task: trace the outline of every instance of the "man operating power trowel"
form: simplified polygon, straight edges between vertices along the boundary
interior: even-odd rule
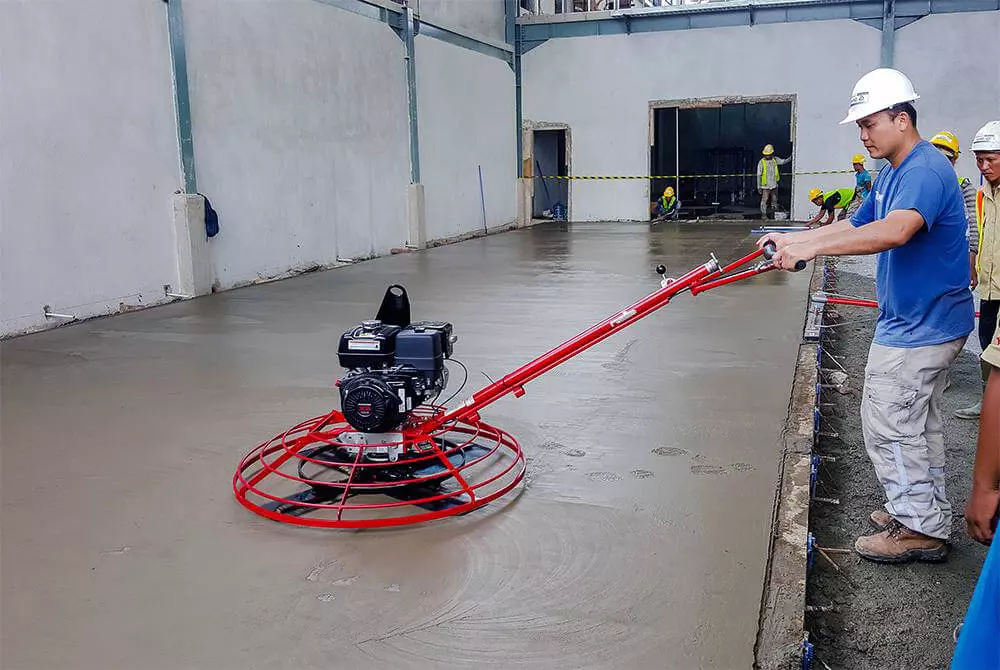
[[[844,123],[857,122],[863,144],[874,159],[885,158],[890,164],[877,174],[872,191],[853,218],[810,231],[762,237],[761,244],[771,239],[778,249],[773,262],[781,269],[794,269],[798,261],[810,261],[821,255],[878,254],[876,292],[881,308],[867,362],[861,411],[865,446],[888,500],[883,509],[872,511],[870,519],[877,532],[857,538],[855,549],[861,556],[878,562],[939,561],[946,558],[952,522],[952,507],[945,494],[945,456],[940,402],[947,380],[947,371],[974,327],[974,306],[969,284],[967,221],[961,190],[949,160],[919,135],[913,102],[919,98],[905,74],[892,69],[876,69],[857,82]]]

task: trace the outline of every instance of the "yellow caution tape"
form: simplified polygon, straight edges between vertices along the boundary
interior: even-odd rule
[[[749,177],[757,177],[756,173],[735,173],[731,174],[707,174],[685,175],[668,175],[650,176],[646,175],[628,176],[602,176],[588,175],[558,176],[536,175],[540,178],[545,179],[568,180],[630,180],[669,179],[716,178]],[[823,171],[806,171],[790,173],[783,173],[783,175],[809,175],[832,174],[853,174],[855,170],[825,170]],[[874,174],[878,171],[869,171]]]

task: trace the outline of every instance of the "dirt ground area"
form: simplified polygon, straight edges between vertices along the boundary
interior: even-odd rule
[[[847,669],[948,668],[954,647],[953,633],[963,617],[986,551],[968,536],[961,516],[970,488],[978,423],[954,418],[953,410],[973,404],[981,392],[976,344],[961,353],[951,372],[951,386],[944,394],[945,433],[948,453],[947,487],[956,512],[950,558],[943,564],[880,565],[863,560],[853,553],[828,553],[840,568],[836,569],[817,551],[808,586],[807,628],[815,648],[814,668]],[[865,363],[874,328],[875,311],[867,308],[838,306],[824,334],[824,349],[836,356],[848,374],[848,394],[827,387],[822,390],[823,418],[818,453],[837,459],[819,464],[816,496],[839,499],[841,504],[813,502],[809,527],[821,548],[851,548],[857,535],[870,533],[868,515],[886,501],[865,451],[861,430],[860,405]],[[830,292],[867,298],[874,296],[874,280],[850,262],[840,261],[839,266],[832,266]],[[823,371],[838,369],[829,356],[823,354]]]

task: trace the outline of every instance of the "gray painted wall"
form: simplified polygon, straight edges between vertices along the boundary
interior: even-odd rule
[[[454,27],[471,34],[484,36],[502,42],[505,38],[505,0],[418,0],[420,16],[430,21],[438,21],[449,27]]]
[[[648,169],[648,111],[650,100],[795,94],[795,171],[850,169],[850,156],[862,150],[856,127],[838,125],[845,114],[853,85],[860,75],[879,66],[881,33],[860,23],[844,20],[551,40],[528,53],[523,60],[525,120],[569,123],[573,134],[572,167],[576,175],[644,175]],[[943,128],[952,128],[966,143],[983,122],[998,115],[998,78],[995,61],[977,49],[961,46],[988,43],[1000,30],[998,12],[931,15],[897,32],[896,66],[909,74],[921,96],[919,125],[926,137]],[[647,219],[648,182],[636,181],[581,181],[574,184],[571,209],[575,220]],[[799,219],[813,214],[806,195],[812,185],[828,188],[852,185],[852,175],[823,175],[796,177],[793,195],[793,215]],[[965,154],[960,169],[972,177],[976,168]]]
[[[300,269],[384,253],[407,241],[406,187],[409,182],[408,127],[403,43],[385,24],[312,0],[185,0],[184,7],[198,185],[219,212],[222,230],[208,245],[215,284],[222,289]],[[61,323],[43,318],[42,306],[83,317],[164,301],[163,284],[176,284],[178,276],[170,194],[180,186],[165,7],[159,0],[5,0],[0,2],[0,71],[5,95],[0,96],[0,337]],[[490,226],[514,219],[514,79],[504,62],[419,36],[418,53],[428,232],[432,240],[481,228],[477,164],[484,165]],[[449,25],[503,39],[503,0],[425,3],[425,9]]]
[[[406,241],[405,188],[408,181],[408,136],[403,43],[384,24],[310,0],[263,1],[217,0],[185,4],[193,124],[199,189],[208,196],[219,213],[222,233],[211,241],[217,279],[223,288],[308,266],[333,264],[337,258],[355,258],[383,254]]]
[[[896,65],[910,76],[917,91],[923,97],[917,103],[919,128],[925,139],[942,130],[950,130],[957,135],[963,148],[957,168],[960,173],[979,182],[979,175],[972,152],[968,150],[975,133],[987,120],[1000,119],[1000,73],[996,46],[1000,28],[1000,11],[969,14],[945,14],[928,16],[897,32]]]
[[[487,224],[491,228],[512,222],[515,217],[515,190],[516,168],[514,77],[511,68],[503,61],[456,47],[434,39],[417,36],[416,50],[422,179],[425,187],[427,232],[428,239],[440,239],[483,228],[478,166],[483,169]]]
[[[0,334],[16,333],[59,322],[43,318],[42,305],[83,317],[117,311],[121,305],[143,305],[165,300],[163,285],[175,281],[176,271],[169,196],[179,183],[164,4],[126,0],[92,0],[86,3],[7,0],[0,2],[0,206]]]

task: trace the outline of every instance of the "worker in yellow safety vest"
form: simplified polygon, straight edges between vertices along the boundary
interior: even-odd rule
[[[979,237],[978,228],[976,224],[976,189],[971,180],[956,174],[963,196],[969,225],[968,230],[970,258],[970,265],[971,285],[974,290],[978,282],[978,274],[976,268],[976,259],[978,251]],[[955,167],[960,154],[959,142],[956,136],[949,131],[941,131],[931,138],[930,143],[945,155]]]
[[[774,145],[768,144],[762,150],[762,157],[757,166],[756,179],[757,187],[761,195],[760,208],[762,218],[768,218],[770,202],[771,218],[778,208],[777,197],[777,189],[781,177],[778,165],[788,164],[792,158],[781,158],[775,157]]]
[[[662,195],[652,206],[654,216],[653,223],[661,221],[668,218],[677,219],[679,215],[680,202],[675,195],[674,187],[669,186],[665,188]]]
[[[987,123],[976,134],[971,147],[976,156],[977,165],[984,178],[985,182],[977,193],[974,207],[979,246],[979,252],[976,258],[980,315],[978,327],[979,342],[984,351],[1000,336],[997,330],[1000,311],[1000,120]],[[981,401],[970,407],[957,410],[954,415],[963,419],[979,419],[981,408]],[[982,369],[984,387],[989,374],[989,365],[983,362]]]
[[[842,188],[825,192],[818,188],[812,188],[809,194],[810,200],[820,208],[816,215],[806,224],[809,228],[817,224],[824,225],[832,223],[834,219],[835,211],[840,210],[839,220],[844,220],[847,216],[847,211],[855,197],[856,190],[852,188]],[[828,219],[823,223],[820,222],[825,213]]]

